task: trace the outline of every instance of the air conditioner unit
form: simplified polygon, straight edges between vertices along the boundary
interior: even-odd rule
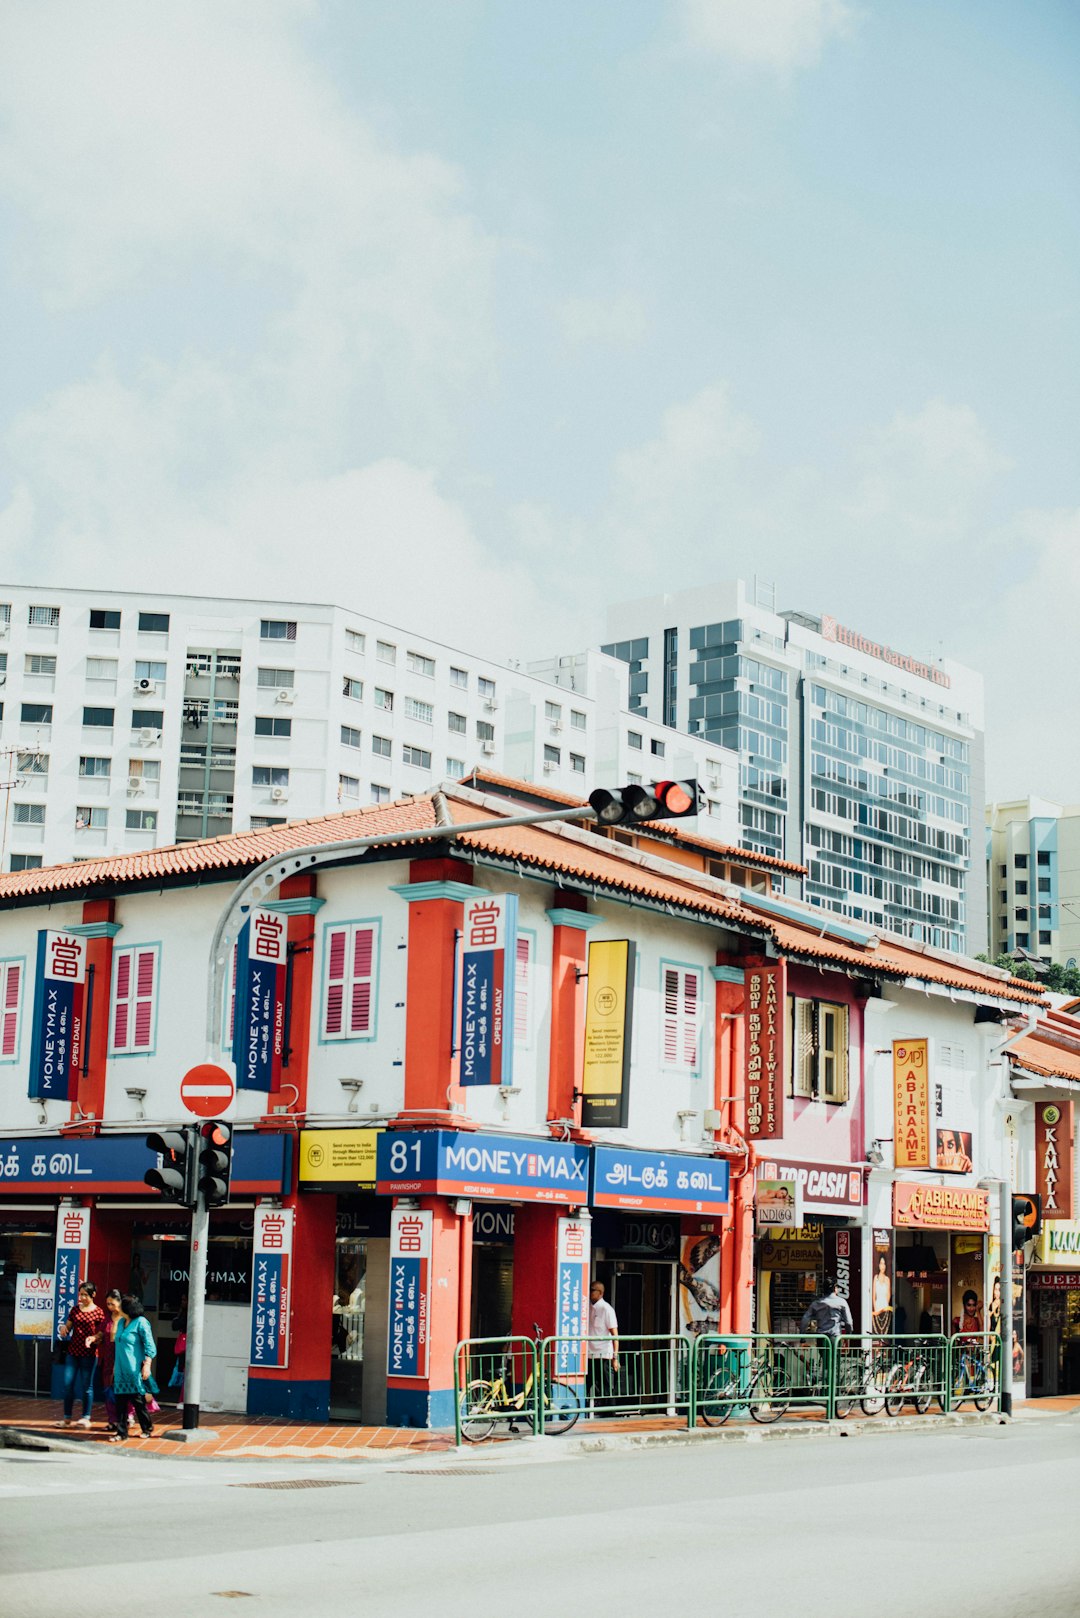
[[[145,728],[138,731],[138,740],[140,745],[147,746],[153,745],[161,741],[161,731],[155,729]]]
[[[484,741],[481,746],[482,753],[488,756],[494,755],[496,751],[495,743],[491,741]]]
[[[271,799],[275,802],[283,802],[288,800],[288,788],[280,786],[274,786],[271,790]]]
[[[295,702],[295,690],[288,688],[280,688],[277,693],[276,699],[278,703],[284,703],[291,704]]]
[[[487,698],[484,705],[488,711],[497,711],[499,704],[497,698]]]
[[[553,773],[558,767],[553,761],[544,761],[543,768],[546,773]]]
[[[144,784],[142,776],[129,776],[127,786],[128,795],[142,795]]]
[[[133,689],[136,695],[144,695],[155,694],[158,688],[156,682],[148,678],[140,678],[135,681]]]
[[[552,720],[550,723],[551,730],[555,732],[562,732],[564,728],[563,722],[560,720]]]
[[[0,638],[6,638],[9,636],[10,626],[8,622],[0,622]]]

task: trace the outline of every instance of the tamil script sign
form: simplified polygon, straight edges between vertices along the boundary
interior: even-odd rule
[[[395,1208],[391,1218],[388,1338],[387,1347],[387,1371],[389,1376],[419,1378],[427,1377],[429,1355],[430,1291],[433,1215],[429,1210]]]
[[[383,1195],[433,1194],[495,1200],[558,1202],[581,1206],[588,1203],[589,1149],[576,1143],[512,1136],[450,1131],[387,1131],[379,1140],[377,1151],[377,1191]]]
[[[558,1222],[557,1249],[557,1280],[555,1374],[561,1377],[582,1378],[586,1371],[586,1341],[589,1331],[590,1224],[587,1220],[560,1218]]]
[[[931,1163],[929,1082],[928,1073],[928,1043],[926,1039],[892,1041],[894,1100],[894,1147],[896,1168],[929,1168]]]
[[[270,1206],[260,1206],[255,1209],[254,1220],[250,1354],[249,1362],[252,1367],[287,1368],[289,1361],[291,1280],[291,1264],[295,1215],[292,1209]]]
[[[14,1304],[14,1336],[18,1338],[50,1338],[53,1333],[54,1309],[54,1279],[52,1275],[25,1272],[17,1274]]]
[[[593,1153],[592,1205],[598,1207],[722,1214],[729,1211],[730,1193],[730,1173],[728,1163],[723,1159],[685,1154],[651,1152],[597,1145]]]
[[[893,1224],[897,1227],[979,1232],[987,1232],[990,1227],[989,1197],[987,1192],[980,1189],[905,1182],[894,1182]]]
[[[284,1032],[288,949],[286,916],[268,910],[254,909],[242,927],[237,944],[233,1032],[233,1055],[239,1088],[267,1093],[279,1088],[284,1049]]]
[[[83,1042],[86,965],[86,939],[76,934],[40,929],[38,935],[28,1094],[32,1099],[70,1101],[76,1098]]]
[[[1042,1200],[1043,1220],[1071,1220],[1073,1216],[1073,1103],[1067,1099],[1060,1102],[1035,1104],[1035,1121],[1036,1189]]]
[[[748,964],[745,977],[746,1081],[746,1114],[747,1136],[754,1140],[780,1138],[783,1134],[784,1072],[783,1033],[785,1017],[785,970],[783,962]]]
[[[464,905],[460,1006],[460,1083],[464,1086],[511,1084],[516,958],[517,896],[482,894]]]
[[[60,1195],[89,1191],[106,1194],[132,1194],[148,1198],[155,1197],[142,1178],[147,1170],[160,1165],[160,1157],[147,1147],[144,1136],[113,1135],[74,1140],[58,1136],[27,1138],[0,1138],[0,1188],[4,1193],[27,1192]],[[292,1144],[287,1136],[246,1131],[235,1134],[231,1190],[233,1195],[281,1192]]]
[[[584,1037],[581,1120],[583,1128],[626,1128],[628,1119],[631,1047],[636,966],[636,944],[627,940],[594,941],[588,945],[587,995]]]

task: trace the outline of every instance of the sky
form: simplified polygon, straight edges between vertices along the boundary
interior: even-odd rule
[[[0,27],[0,570],[11,582],[332,600],[479,653],[536,657],[599,643],[609,602],[741,576],[775,582],[777,605],[831,615],[915,657],[946,655],[986,676],[988,794],[1080,801],[1080,477],[1077,451],[1080,396],[1080,11],[1072,0],[394,0],[5,0]]]

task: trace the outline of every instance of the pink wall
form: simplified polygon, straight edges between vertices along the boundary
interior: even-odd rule
[[[803,1097],[785,1097],[785,1130],[782,1142],[775,1143],[776,1156],[783,1156],[786,1151],[802,1161],[861,1162],[865,1157],[864,1096],[864,1001],[857,993],[857,985],[843,974],[819,971],[789,963],[787,970],[788,995],[845,1004],[849,1007],[849,1100],[844,1106]]]

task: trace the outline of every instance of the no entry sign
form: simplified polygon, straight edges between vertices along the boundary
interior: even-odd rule
[[[231,1075],[223,1068],[214,1064],[207,1063],[197,1065],[187,1072],[181,1081],[180,1094],[184,1107],[197,1117],[212,1118],[223,1115],[232,1104],[235,1094],[235,1084]]]

